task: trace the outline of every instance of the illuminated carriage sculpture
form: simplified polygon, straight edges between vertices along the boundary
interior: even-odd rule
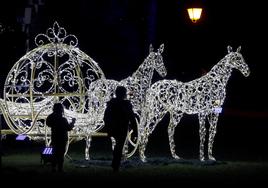
[[[35,39],[36,48],[26,54],[16,62],[8,74],[4,86],[4,97],[1,101],[1,110],[6,121],[11,130],[17,134],[23,134],[27,136],[32,140],[40,141],[46,141],[46,145],[50,145],[50,131],[45,124],[46,117],[52,112],[52,107],[55,102],[59,102],[63,104],[65,108],[65,115],[67,119],[77,118],[74,129],[70,133],[70,141],[76,141],[84,139],[101,129],[103,126],[103,122],[95,123],[95,119],[91,115],[91,102],[87,91],[91,83],[99,79],[104,79],[104,74],[96,62],[77,47],[78,41],[74,35],[67,35],[66,30],[60,26],[55,21],[53,28],[49,28],[46,34],[38,34]]]
[[[146,161],[144,153],[148,141],[148,137],[167,112],[171,114],[168,130],[171,153],[174,158],[180,158],[175,154],[174,131],[184,113],[199,115],[200,131],[200,159],[204,161],[205,119],[208,118],[210,125],[208,147],[208,153],[209,159],[213,159],[212,150],[218,118],[217,108],[222,106],[225,98],[225,88],[233,68],[240,70],[245,76],[249,76],[249,69],[242,56],[239,47],[235,53],[228,46],[228,53],[209,73],[198,79],[185,83],[174,80],[164,80],[156,82],[151,86],[152,77],[155,69],[161,76],[166,76],[166,70],[163,61],[162,54],[164,46],[162,44],[156,53],[150,46],[149,55],[135,72],[129,77],[119,82],[114,80],[107,80],[96,62],[77,47],[78,41],[74,35],[67,35],[66,31],[55,22],[53,28],[49,28],[46,34],[40,34],[36,36],[35,41],[37,47],[18,60],[7,75],[4,87],[3,99],[0,99],[0,109],[10,129],[17,134],[23,134],[36,141],[45,141],[47,146],[50,144],[50,132],[45,123],[47,117],[52,111],[53,103],[60,102],[65,106],[65,116],[69,121],[73,118],[77,119],[74,129],[70,133],[70,141],[86,140],[85,158],[89,159],[89,148],[92,135],[104,127],[103,117],[107,102],[112,96],[117,85],[123,85],[127,88],[133,107],[139,118],[138,127],[139,137],[134,143],[128,135],[128,142],[135,147],[125,156],[130,157],[139,146],[141,160]]]

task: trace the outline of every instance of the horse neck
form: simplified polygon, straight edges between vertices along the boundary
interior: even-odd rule
[[[228,61],[228,58],[226,57],[224,58],[214,66],[211,70],[207,75],[211,76],[217,78],[215,79],[219,78],[224,85],[227,84],[228,81],[230,77],[232,72],[232,68],[229,66],[228,65],[226,61]]]
[[[141,83],[145,88],[149,87],[151,84],[151,82],[154,70],[153,63],[154,65],[154,59],[149,58],[149,55],[144,61],[132,75],[131,77],[132,79],[137,81]]]

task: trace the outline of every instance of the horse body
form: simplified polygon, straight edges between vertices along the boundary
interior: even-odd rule
[[[237,49],[237,52],[232,52],[230,47],[228,47],[228,54],[205,75],[197,79],[187,82],[180,82],[176,80],[162,80],[154,83],[148,91],[146,98],[146,111],[145,115],[146,122],[144,125],[144,131],[141,137],[140,150],[140,156],[142,161],[146,160],[144,153],[148,141],[148,137],[153,131],[158,123],[159,123],[166,113],[170,112],[170,120],[168,128],[169,141],[171,153],[174,158],[180,158],[176,154],[175,149],[174,136],[175,128],[180,121],[184,113],[189,114],[198,114],[200,129],[199,127],[200,141],[200,153],[199,157],[203,162],[204,158],[204,145],[206,132],[205,123],[206,117],[210,125],[209,131],[208,152],[208,158],[212,160],[216,160],[212,155],[212,150],[218,118],[218,114],[217,109],[222,107],[226,96],[226,86],[233,69],[235,68],[241,71],[245,76],[249,76],[249,69],[242,56],[240,53],[240,48]]]
[[[98,101],[98,104],[104,107],[100,109],[100,106],[94,106],[101,116],[98,120],[103,119],[104,112],[106,108],[106,104],[115,94],[115,90],[118,85],[126,86],[127,90],[128,97],[132,104],[135,112],[140,116],[142,106],[145,100],[145,94],[147,90],[151,85],[151,80],[155,69],[163,78],[167,74],[165,66],[163,61],[162,54],[164,47],[163,43],[157,51],[158,52],[154,52],[150,45],[150,53],[144,61],[132,75],[120,81],[113,80],[109,79],[100,79],[92,83],[88,92],[91,96],[91,101]]]
[[[183,97],[182,95],[181,103],[184,104],[183,108],[183,112],[188,114],[209,113],[216,107],[222,106],[226,96],[226,85],[229,78],[232,72],[227,68],[227,66],[225,70],[220,70],[219,67],[222,64],[226,62],[222,61],[216,66],[206,75],[198,79],[182,84],[181,88]],[[218,74],[219,70],[223,73],[222,75]]]

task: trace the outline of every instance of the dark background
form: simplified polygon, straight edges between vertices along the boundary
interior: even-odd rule
[[[97,62],[107,78],[119,80],[127,77],[133,73],[143,61],[148,54],[149,44],[153,44],[156,50],[163,42],[165,46],[163,57],[168,73],[166,79],[175,79],[186,82],[200,77],[203,71],[208,71],[227,54],[227,46],[231,45],[235,51],[241,45],[241,52],[251,71],[251,75],[246,78],[238,71],[234,70],[227,86],[227,95],[223,111],[219,119],[218,130],[215,141],[215,154],[217,158],[223,159],[268,160],[267,136],[268,132],[267,123],[268,118],[266,79],[267,30],[264,4],[258,1],[228,0],[205,0],[201,1],[171,0],[81,0],[72,1],[57,0],[28,1],[19,0],[17,1],[1,1],[0,8],[0,23],[2,23],[2,31],[0,35],[1,57],[0,63],[1,87],[3,87],[5,78],[9,71],[17,60],[26,53],[26,39],[29,39],[29,50],[35,48],[34,37],[40,33],[44,33],[56,21],[70,33],[76,35],[79,41],[79,48],[91,57]],[[198,121],[197,116],[185,115],[177,129],[176,133],[178,150],[184,157],[197,158],[199,142],[198,133]],[[149,150],[154,144],[161,145],[159,152],[168,151],[168,140],[167,133],[168,115],[158,126],[150,139]],[[196,2],[204,8],[201,20],[194,24],[188,18],[186,8]],[[27,6],[33,9],[30,24],[25,25],[25,16],[24,11]],[[29,32],[23,31],[24,26],[28,26]],[[154,81],[162,79],[155,74]]]

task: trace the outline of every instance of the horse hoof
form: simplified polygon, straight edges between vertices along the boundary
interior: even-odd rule
[[[200,159],[201,162],[204,162],[205,160],[204,156],[203,158],[202,156]]]
[[[217,161],[216,160],[212,155],[211,157],[210,155],[209,160],[213,161]]]
[[[140,160],[143,162],[144,163],[148,162],[147,161],[147,159],[144,158]]]

